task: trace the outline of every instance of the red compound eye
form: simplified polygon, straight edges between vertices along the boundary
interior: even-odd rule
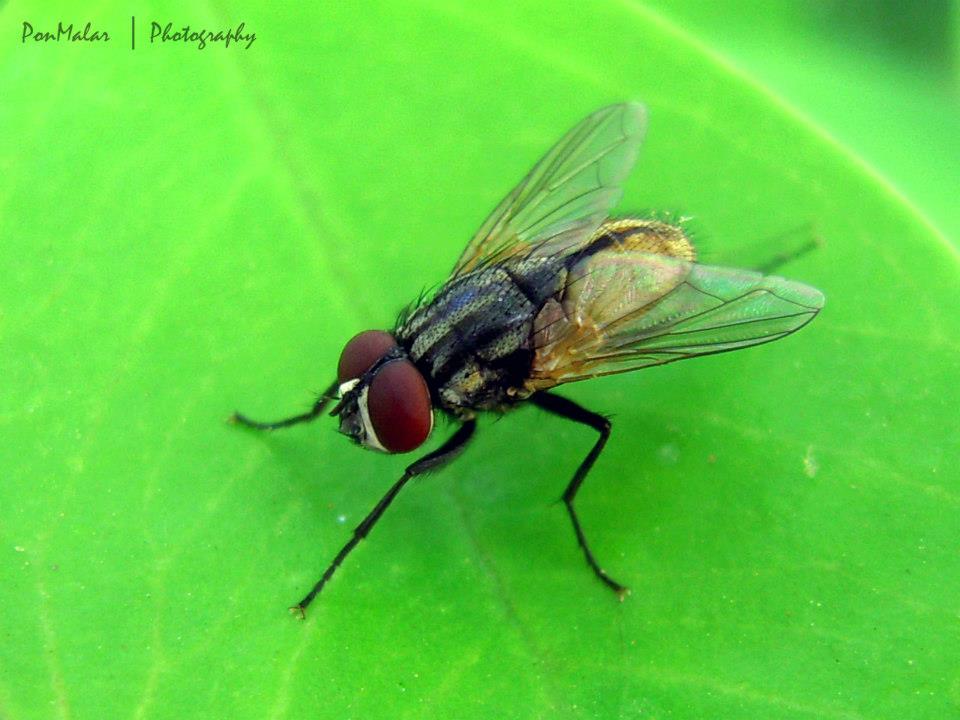
[[[378,360],[388,351],[396,345],[396,340],[387,331],[371,330],[359,333],[346,343],[340,358],[338,368],[338,379],[341,384],[349,380],[360,377]]]
[[[370,420],[380,442],[387,451],[394,453],[408,452],[420,446],[428,437],[432,429],[432,411],[429,391],[423,376],[409,360],[395,360],[387,363],[378,370],[370,385],[367,404]]]

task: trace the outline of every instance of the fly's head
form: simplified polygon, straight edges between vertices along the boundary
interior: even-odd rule
[[[340,401],[330,414],[339,416],[341,432],[365,447],[389,453],[403,453],[416,449],[428,438],[433,426],[433,415],[429,389],[422,375],[388,332],[371,330],[363,332],[351,339],[345,346],[340,358],[338,369]]]

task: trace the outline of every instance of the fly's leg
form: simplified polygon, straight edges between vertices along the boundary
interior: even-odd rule
[[[756,265],[752,268],[766,275],[775,272],[782,266],[805,255],[814,250],[818,249],[823,243],[813,224],[807,223],[763,242],[763,247],[767,248],[771,245],[788,245],[795,237],[803,241],[798,245],[793,241],[794,247],[784,250]]]
[[[257,422],[238,412],[234,412],[228,420],[230,423],[242,425],[253,429],[269,431],[288,427],[297,424],[311,421],[320,416],[330,400],[335,399],[335,394],[339,386],[335,380],[326,391],[317,399],[312,408],[308,412],[273,422]]]
[[[304,617],[306,609],[333,575],[342,562],[362,539],[366,537],[400,491],[410,479],[440,467],[456,457],[464,448],[475,432],[476,420],[469,420],[464,422],[452,436],[439,448],[408,466],[403,475],[388,491],[355,529],[351,538],[341,549],[327,568],[322,577],[302,600],[290,610]]]
[[[611,578],[598,563],[590,549],[575,511],[574,502],[577,492],[609,438],[611,427],[610,421],[605,417],[587,410],[572,401],[560,396],[539,392],[530,398],[531,402],[542,409],[556,415],[588,426],[598,431],[599,437],[593,447],[577,469],[562,497],[571,519],[578,542],[584,553],[587,562],[597,577],[623,600],[629,592],[628,588]]]

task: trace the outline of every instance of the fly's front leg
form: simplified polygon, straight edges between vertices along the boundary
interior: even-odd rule
[[[563,495],[563,500],[570,516],[578,542],[584,553],[587,562],[597,577],[623,600],[629,592],[628,588],[611,578],[598,563],[589,547],[575,510],[574,501],[580,487],[609,438],[611,427],[610,421],[605,417],[587,410],[572,401],[562,397],[542,392],[534,395],[530,399],[533,404],[553,414],[588,426],[598,431],[599,437],[588,454],[579,466]]]
[[[408,466],[404,474],[388,491],[355,529],[351,538],[341,549],[327,568],[322,577],[311,590],[291,611],[299,614],[301,618],[305,617],[305,610],[333,575],[342,562],[361,540],[366,537],[405,484],[412,478],[444,465],[458,455],[464,448],[474,433],[477,421],[471,419],[464,422],[454,434],[439,448]]]
[[[255,421],[238,412],[234,412],[227,421],[233,424],[239,424],[253,429],[269,431],[288,427],[297,424],[311,421],[320,416],[328,403],[335,398],[339,384],[335,380],[329,387],[316,401],[310,411],[302,414],[271,422],[261,422]]]

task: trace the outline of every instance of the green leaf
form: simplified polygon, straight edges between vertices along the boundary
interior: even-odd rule
[[[272,12],[258,6],[7,4],[0,14],[0,349],[0,718],[472,718],[946,718],[960,711],[960,632],[956,588],[960,564],[960,442],[956,431],[958,250],[928,217],[922,186],[907,196],[865,154],[780,93],[755,56],[729,56],[683,12],[636,4],[438,2],[301,5]],[[634,590],[623,604],[590,576],[557,497],[594,439],[590,431],[526,409],[482,426],[473,446],[453,465],[408,487],[301,622],[286,614],[410,459],[362,452],[337,435],[330,419],[262,437],[223,422],[234,408],[268,419],[299,411],[331,381],[342,342],[360,329],[389,326],[401,306],[444,277],[475,227],[552,142],[584,115],[608,102],[642,99],[651,111],[648,138],[621,207],[687,215],[705,261],[749,266],[815,234],[822,246],[777,271],[824,290],[828,305],[809,328],[770,346],[570,386],[564,394],[614,419],[613,437],[577,500],[584,528],[605,568]],[[220,29],[243,21],[258,37],[251,49],[149,44],[150,20]],[[109,44],[20,44],[22,21],[49,27],[61,19],[109,29]],[[129,49],[129,15],[142,27],[136,51]],[[850,87],[851,112],[867,116]]]

